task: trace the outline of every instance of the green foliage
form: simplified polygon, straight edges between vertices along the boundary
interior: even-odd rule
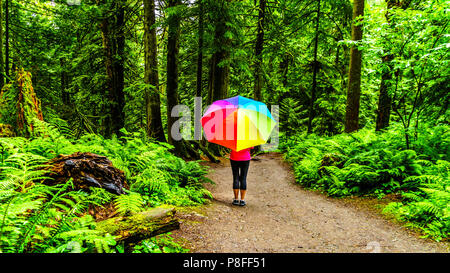
[[[159,235],[148,240],[144,240],[139,244],[134,247],[133,253],[184,253],[189,252],[189,249],[184,248],[181,244],[177,242],[172,238],[170,233]]]
[[[108,253],[115,252],[112,247],[116,245],[116,242],[111,234],[102,235],[99,231],[95,230],[95,221],[91,215],[85,215],[81,217],[75,218],[70,227],[52,237],[53,244],[55,245],[45,249],[45,252],[54,253],[81,253],[85,252]]]
[[[178,206],[186,205],[191,206],[205,203],[212,196],[202,185],[208,181],[204,176],[207,172],[196,162],[187,162],[169,153],[170,145],[150,142],[139,133],[134,134],[123,131],[124,135],[121,139],[107,139],[93,134],[85,135],[76,140],[66,138],[57,127],[41,121],[36,123],[36,132],[46,137],[36,137],[31,139],[19,138],[0,138],[1,153],[0,170],[0,252],[117,252],[116,244],[113,236],[100,234],[95,228],[96,224],[92,216],[87,213],[89,207],[102,206],[113,202],[117,212],[123,215],[131,214],[141,211],[144,207],[155,206],[162,204],[170,204]],[[40,183],[48,175],[41,168],[45,162],[59,154],[70,154],[78,151],[95,153],[109,157],[114,165],[124,171],[130,188],[125,195],[115,196],[102,189],[92,188],[89,193],[81,191],[74,191],[71,179],[65,185],[47,186]],[[173,251],[181,249],[168,245]]]
[[[38,184],[29,187],[26,192],[18,192],[2,180],[1,185],[2,190],[0,211],[2,220],[0,226],[0,252],[68,252],[64,246],[75,245],[79,250],[90,251],[104,251],[106,245],[101,241],[112,237],[100,235],[94,230],[95,223],[90,215],[79,217],[78,214],[86,210],[90,203],[85,192],[67,191],[71,186],[71,179],[65,184],[51,187]],[[110,246],[114,240],[107,242]]]
[[[409,8],[394,7],[387,10],[387,1],[367,1],[363,25],[363,41],[357,45],[362,51],[361,101],[359,119],[360,132],[351,135],[343,134],[346,107],[349,59],[352,18],[352,2],[347,0],[320,1],[320,15],[317,11],[319,1],[280,0],[267,2],[264,20],[259,21],[259,1],[188,0],[174,8],[168,8],[165,1],[156,1],[157,55],[163,125],[167,124],[167,116],[165,89],[168,15],[180,16],[178,92],[179,102],[191,106],[196,93],[198,52],[202,52],[203,73],[200,77],[204,101],[212,97],[215,52],[225,55],[219,67],[226,68],[223,84],[230,88],[227,95],[254,96],[255,64],[260,57],[263,80],[262,100],[270,105],[279,105],[282,149],[293,164],[297,181],[305,186],[326,191],[331,196],[361,195],[368,194],[382,197],[388,194],[401,192],[404,199],[385,210],[404,220],[409,221],[436,239],[448,239],[448,200],[449,116],[448,0],[388,1],[397,4],[409,2]],[[87,206],[101,206],[113,203],[121,214],[137,212],[143,207],[165,204],[188,206],[202,204],[212,195],[202,187],[206,171],[196,162],[186,162],[169,153],[170,145],[152,142],[145,135],[146,121],[144,71],[144,35],[142,2],[121,1],[124,11],[124,52],[116,54],[110,59],[124,61],[123,111],[125,127],[120,136],[103,137],[111,132],[111,108],[117,101],[109,91],[105,39],[99,27],[106,18],[117,17],[117,6],[113,0],[98,1],[88,0],[69,6],[66,1],[10,1],[9,26],[12,37],[9,60],[33,73],[33,87],[30,74],[26,74],[21,85],[12,77],[0,96],[0,136],[22,135],[30,138],[0,138],[0,233],[1,251],[100,252],[114,251],[111,237],[100,237],[94,231],[95,221],[86,215]],[[93,189],[89,195],[81,192],[66,193],[71,184],[49,187],[38,184],[47,175],[39,169],[42,163],[60,154],[70,154],[75,152],[91,152],[106,156],[125,173],[130,189],[129,195],[115,197],[101,189]],[[375,122],[380,82],[385,75],[389,76],[384,83],[392,101],[389,131],[378,134],[371,131]],[[261,57],[254,54],[258,26],[263,26],[264,38]],[[199,48],[199,3],[204,11],[203,47]],[[302,136],[313,106],[312,135]],[[138,250],[146,253],[158,249],[156,241]],[[316,67],[316,101],[312,101],[312,79]],[[27,95],[19,100],[21,86]],[[316,59],[314,45],[316,36],[318,42]],[[390,62],[383,61],[388,56],[394,56]]]
[[[431,237],[439,241],[445,239],[449,239],[450,225],[450,162],[438,160],[434,166],[436,168],[430,168],[427,175],[415,176],[408,177],[405,181],[413,184],[417,186],[416,190],[402,193],[404,200],[403,202],[394,202],[385,207],[384,212],[393,215],[398,219],[404,221],[409,221],[408,226],[419,229],[426,235],[423,237]]]
[[[287,136],[293,135],[298,129],[301,124],[307,121],[301,119],[302,115],[305,115],[304,111],[298,102],[292,98],[285,98],[281,101],[280,108],[279,118],[280,122],[280,131]]]
[[[397,125],[390,130],[382,133],[376,133],[371,130],[362,130],[353,134],[338,135],[333,137],[320,137],[315,135],[303,136],[299,135],[286,139],[282,144],[281,148],[285,153],[285,158],[292,163],[297,182],[304,186],[325,191],[329,196],[368,195],[377,196],[381,198],[388,194],[397,193],[402,193],[403,202],[392,203],[386,207],[385,212],[394,214],[399,220],[409,221],[411,226],[418,227],[427,235],[437,240],[448,238],[449,226],[449,208],[450,186],[449,182],[450,164],[448,160],[449,146],[444,144],[450,140],[449,126],[438,126],[433,128],[421,127],[418,134],[423,136],[412,143],[416,150],[406,150],[401,137],[402,131]],[[435,138],[443,141],[436,144]]]
[[[408,8],[400,8],[395,5],[391,8],[387,9],[385,1],[373,2],[365,19],[365,38],[362,46],[365,56],[364,65],[367,75],[363,78],[362,89],[367,91],[366,98],[362,99],[362,104],[368,103],[376,105],[376,99],[373,95],[380,89],[380,76],[389,75],[385,83],[387,90],[392,102],[392,119],[402,123],[405,135],[411,136],[416,133],[416,129],[410,128],[419,122],[425,122],[435,125],[448,119],[449,84],[448,77],[450,72],[448,62],[448,48],[449,44],[448,27],[449,20],[446,9],[449,1],[443,0],[434,1],[430,0],[416,1],[395,1],[409,4]],[[387,56],[391,56],[392,61],[383,61]]]

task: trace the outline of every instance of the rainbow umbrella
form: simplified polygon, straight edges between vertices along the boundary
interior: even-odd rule
[[[227,99],[215,101],[206,111],[201,120],[202,125],[206,139],[210,142],[218,144],[236,151],[263,144],[267,142],[276,124],[276,122],[265,104],[257,101],[240,96]]]

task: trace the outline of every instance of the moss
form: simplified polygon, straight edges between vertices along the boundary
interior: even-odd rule
[[[0,123],[0,137],[14,137],[15,135],[13,127],[11,125],[7,124]]]
[[[175,209],[163,206],[165,207],[160,207],[128,216],[129,217],[124,216],[112,218],[102,221],[97,223],[96,229],[101,231],[107,233],[121,237],[127,237],[136,234],[140,234],[140,236],[147,237],[146,235],[151,235],[156,230],[164,226],[164,224],[172,219],[175,213]]]
[[[4,86],[0,93],[0,122],[13,128],[14,135],[28,137],[33,135],[34,127],[34,119],[44,120],[41,109],[41,102],[37,97],[32,85],[32,78],[31,73],[26,71],[23,69],[17,69],[15,76],[14,81]]]

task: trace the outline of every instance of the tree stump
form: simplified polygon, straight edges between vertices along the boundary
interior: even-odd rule
[[[43,168],[50,171],[50,172],[47,176],[52,179],[46,179],[41,183],[48,185],[52,185],[66,183],[71,177],[76,189],[87,189],[90,187],[97,187],[102,188],[109,192],[119,195],[125,193],[123,189],[128,187],[126,183],[124,172],[114,167],[111,161],[106,157],[90,153],[84,153],[79,152],[69,155],[60,155],[46,163],[49,166]]]

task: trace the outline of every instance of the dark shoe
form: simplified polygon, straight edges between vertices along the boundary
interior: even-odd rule
[[[240,205],[240,201],[236,199],[234,199],[232,203],[234,205]]]
[[[241,206],[245,206],[246,204],[246,202],[244,200],[240,200],[239,206],[240,205]]]

